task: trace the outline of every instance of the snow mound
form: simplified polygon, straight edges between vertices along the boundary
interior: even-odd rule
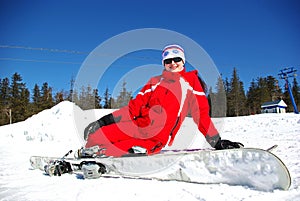
[[[92,110],[84,111],[79,107],[73,103],[68,101],[64,101],[55,106],[50,109],[45,110],[33,116],[22,122],[17,123],[10,125],[2,126],[0,132],[1,130],[1,138],[11,138],[15,141],[33,141],[44,142],[48,141],[61,142],[69,142],[80,139],[82,138],[84,127],[90,122],[94,120],[98,117],[106,113],[110,113],[110,110]]]

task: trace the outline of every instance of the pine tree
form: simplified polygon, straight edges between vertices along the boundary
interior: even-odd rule
[[[219,76],[216,88],[217,91],[216,96],[217,111],[216,112],[215,117],[225,117],[226,115],[226,93],[223,81],[221,76]]]
[[[57,104],[63,101],[64,101],[64,91],[63,90],[61,91],[56,93],[55,98],[55,104]]]
[[[226,93],[224,87],[223,81],[221,76],[219,76],[216,86],[216,93],[213,93],[212,89],[210,87],[209,93],[209,97],[208,97],[210,104],[211,111],[210,114],[213,117],[225,117],[226,115]]]
[[[95,99],[92,88],[89,84],[87,87],[86,93],[84,98],[85,100],[86,108],[84,109],[94,109],[95,107]]]
[[[258,80],[258,94],[260,98],[259,100],[261,105],[262,104],[265,102],[267,102],[272,101],[272,97],[270,89],[268,85],[267,79],[265,78],[259,77]]]
[[[110,101],[111,107],[112,108],[118,108],[114,106],[117,105],[116,100],[112,97],[111,96],[109,103]]]
[[[101,103],[101,98],[98,93],[98,89],[92,89],[92,88],[89,84],[87,87],[83,86],[81,87],[79,95],[76,94],[78,94],[76,90],[73,91],[73,102],[75,103],[84,110],[93,109],[97,109],[102,108]]]
[[[10,107],[10,83],[8,78],[4,78],[2,81],[0,78],[0,125],[3,125],[8,124],[10,119],[9,112],[11,108]]]
[[[10,103],[10,107],[12,110],[12,122],[16,122],[25,120],[28,116],[27,109],[29,101],[29,98],[30,94],[24,83],[22,83],[22,77],[17,73],[16,73],[12,76],[11,91],[10,96],[11,98]]]
[[[260,99],[258,93],[258,88],[257,84],[253,79],[250,84],[249,90],[247,94],[247,104],[246,102],[248,113],[251,114],[256,114],[260,113]]]
[[[33,99],[32,97],[33,103],[33,112],[36,113],[40,112],[42,109],[42,101],[41,92],[39,87],[36,83],[33,90]]]
[[[110,94],[108,88],[106,88],[104,95],[104,103],[103,108],[107,109],[111,108],[111,103]]]
[[[227,77],[226,76],[224,83],[224,89],[226,94],[226,98],[229,93],[230,89],[230,84]]]
[[[95,101],[94,100],[95,104],[95,109],[99,109],[102,108],[101,103],[101,98],[98,93],[98,89],[94,89],[93,92],[94,99]]]
[[[126,87],[127,82],[126,84],[125,80],[122,84],[122,88],[119,95],[118,96],[116,100],[115,105],[112,106],[115,108],[120,108],[127,105],[132,98],[132,92],[127,90]]]
[[[0,80],[0,103],[2,107],[8,107],[10,99],[10,83],[8,78],[4,78],[3,80]]]
[[[74,89],[72,93],[73,93],[71,101],[72,102],[78,105],[79,107],[80,103],[80,98],[79,91],[76,89]]]
[[[275,101],[281,99],[282,93],[280,88],[278,88],[278,80],[272,76],[267,76],[266,79],[268,91],[270,96],[270,100],[273,101]]]
[[[292,104],[288,90],[288,87],[286,81],[284,84],[284,88],[283,99],[287,106],[286,110],[287,112],[291,112],[293,111],[293,107]]]
[[[250,85],[249,90],[247,94],[247,107],[250,115],[251,114],[255,114],[260,113],[261,109],[261,105],[265,102],[275,101],[281,99],[282,99],[282,93],[281,89],[278,85],[278,80],[277,80],[272,76],[269,76],[265,77],[258,77],[255,82],[253,79]]]
[[[228,110],[228,116],[236,116],[245,115],[246,113],[246,98],[244,90],[243,84],[239,79],[238,75],[237,70],[238,69],[234,68],[233,73],[230,84],[230,88],[228,94],[227,100]]]
[[[80,108],[84,110],[89,109],[89,105],[88,107],[89,104],[87,100],[87,92],[85,87],[83,85],[80,90],[78,101],[79,102],[75,102]]]
[[[44,83],[43,84],[41,89],[41,93],[42,107],[41,105],[42,109],[42,110],[52,108],[50,107],[54,106],[54,103],[52,95],[52,88],[50,87],[49,86],[47,82]]]
[[[21,89],[21,105],[20,112],[22,115],[23,116],[21,120],[25,120],[26,119],[33,114],[32,110],[29,108],[31,108],[30,105],[30,93],[28,89],[26,87],[24,83],[21,85],[23,85]]]

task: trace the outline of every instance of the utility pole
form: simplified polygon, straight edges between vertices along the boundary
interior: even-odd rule
[[[10,109],[3,109],[3,110],[7,116],[8,118],[9,116],[9,121],[11,125],[12,123],[12,110]]]
[[[294,113],[299,114],[296,103],[295,104],[294,96],[293,96],[290,84],[288,80],[289,77],[294,77],[296,76],[296,72],[297,70],[293,68],[295,67],[289,67],[291,68],[286,68],[282,69],[278,75],[280,76],[280,78],[285,80],[287,88],[288,88],[288,90],[292,104],[294,109]],[[293,75],[290,75],[291,74]]]
[[[9,109],[9,114],[10,124],[12,124],[12,111],[13,110]]]

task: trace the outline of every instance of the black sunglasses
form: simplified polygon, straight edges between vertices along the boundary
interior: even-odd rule
[[[173,62],[171,61],[177,62],[181,62],[182,60],[182,58],[178,57],[174,57],[176,58],[171,58],[164,60],[164,64],[170,64]]]

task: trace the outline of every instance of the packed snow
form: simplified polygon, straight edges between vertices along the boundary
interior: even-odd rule
[[[35,155],[62,156],[71,149],[79,149],[83,143],[82,137],[84,128],[90,122],[110,112],[104,109],[83,111],[77,106],[70,102],[65,101],[48,110],[43,111],[22,122],[0,127],[0,200],[89,200],[93,199],[106,201],[125,200],[135,201],[172,200],[208,200],[228,200],[232,201],[239,200],[300,200],[300,135],[300,116],[292,113],[280,114],[263,114],[239,117],[214,118],[213,120],[220,132],[223,139],[228,139],[241,142],[247,147],[256,147],[265,149],[275,144],[279,145],[273,152],[285,163],[289,170],[292,178],[292,185],[288,191],[276,190],[268,192],[254,190],[246,186],[232,186],[224,184],[195,184],[172,181],[165,182],[154,180],[140,180],[124,178],[114,178],[84,179],[73,174],[66,174],[60,177],[49,177],[39,170],[32,170],[29,161],[30,156]],[[193,139],[188,142],[188,148],[208,148],[209,146],[197,129],[191,118],[186,118],[173,146],[169,149],[181,148],[180,143],[187,139]],[[191,134],[195,138],[187,138],[186,134]]]

